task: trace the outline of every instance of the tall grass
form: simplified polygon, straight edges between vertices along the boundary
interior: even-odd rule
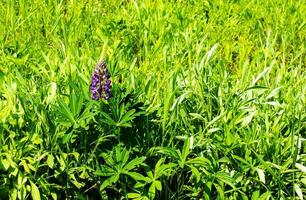
[[[306,114],[305,43],[306,39],[305,16],[306,5],[303,1],[267,0],[173,1],[151,0],[135,1],[122,0],[112,1],[54,1],[10,1],[2,0],[0,6],[0,199],[205,199],[302,199],[306,192],[306,137],[305,122]],[[106,61],[113,82],[110,100],[91,100],[89,87],[95,64],[102,59]]]

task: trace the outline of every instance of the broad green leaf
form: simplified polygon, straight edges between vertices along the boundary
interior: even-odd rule
[[[257,154],[253,149],[251,149],[252,151],[256,156],[261,163],[265,168],[266,169],[271,173],[274,178],[278,180],[281,185],[285,188],[285,187],[282,182],[282,180],[280,180],[279,176],[277,176],[269,165],[263,160],[261,155]]]
[[[261,182],[265,184],[265,175],[263,170],[261,169],[257,168],[254,170],[256,170],[259,176]]]
[[[54,166],[54,156],[52,154],[48,154],[47,163],[48,167],[49,166],[52,170]]]
[[[5,159],[1,159],[3,160],[0,160],[3,167],[5,171],[8,170],[9,166],[10,168],[10,164],[9,160]]]
[[[274,64],[275,62],[275,60],[273,60],[271,64],[272,65],[268,67],[263,70],[256,78],[253,82],[252,84],[253,86],[263,77],[264,77],[265,74],[269,72],[271,68]]]
[[[31,181],[30,180],[31,188],[31,195],[33,200],[40,200],[41,199],[39,190],[37,186]]]
[[[162,190],[162,185],[160,181],[159,180],[155,180],[155,182],[154,180],[152,184],[154,184],[155,188],[160,191]]]
[[[155,185],[152,183],[149,188],[149,195],[150,199],[154,199],[156,191]]]
[[[265,98],[268,99],[269,99],[273,97],[279,93],[282,87],[283,86],[275,88],[272,92],[271,90],[271,93]]]
[[[16,188],[14,188],[11,192],[10,190],[9,198],[10,196],[10,200],[16,200],[17,198],[18,192]]]
[[[244,127],[248,125],[249,125],[249,124],[252,120],[254,116],[256,113],[256,111],[251,111],[248,115],[244,117],[237,121],[239,122],[236,123],[241,123],[242,127]]]
[[[51,197],[52,195],[53,200],[57,200],[57,194],[55,192],[51,192]]]
[[[260,191],[258,190],[252,193],[252,195],[251,200],[255,200],[259,199]]]
[[[128,198],[133,199],[137,198],[141,196],[141,194],[135,193],[128,193],[127,196]]]
[[[271,194],[268,190],[267,192],[266,192],[260,196],[259,200],[268,200],[270,198]]]
[[[244,159],[236,155],[232,155],[233,158],[243,163],[252,168],[253,168],[253,165],[249,163]]]

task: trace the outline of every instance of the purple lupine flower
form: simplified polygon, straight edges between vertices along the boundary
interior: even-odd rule
[[[110,97],[111,84],[110,75],[106,67],[107,67],[106,63],[103,61],[97,64],[93,74],[90,88],[92,95],[92,99],[97,100],[101,99],[99,98],[105,98],[103,99],[108,100]]]

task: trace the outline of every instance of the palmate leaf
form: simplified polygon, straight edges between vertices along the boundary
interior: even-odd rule
[[[120,120],[120,121],[116,123],[118,124],[116,125],[121,126],[125,124],[129,124],[127,123],[135,118],[134,114],[136,110],[134,109],[132,109],[130,110],[124,114],[124,115]]]
[[[60,118],[59,121],[60,122],[62,123],[62,119],[65,123],[66,120],[66,122],[75,123],[74,115],[73,114],[70,109],[62,99],[58,101],[60,102],[59,103],[57,109],[57,113],[58,113]]]
[[[103,117],[101,120],[103,122],[109,125],[116,125],[116,122],[112,119],[110,115],[102,111],[100,111],[100,112]]]
[[[143,163],[146,158],[147,157],[139,157],[134,159],[129,162],[128,161],[130,153],[130,151],[124,148],[121,148],[118,144],[111,152],[107,153],[102,153],[102,158],[103,156],[105,163],[106,161],[106,165],[101,166],[100,169],[96,170],[95,174],[99,176],[111,176],[102,183],[101,188],[103,189],[108,186],[117,181],[117,176],[119,180],[120,175],[127,175],[138,181],[141,181],[150,182],[150,179],[145,177],[142,175],[136,172],[130,172],[130,170],[134,169],[134,168]]]

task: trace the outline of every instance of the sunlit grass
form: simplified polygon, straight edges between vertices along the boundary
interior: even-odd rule
[[[306,159],[305,108],[306,81],[305,76],[306,6],[303,1],[268,0],[172,1],[84,1],[52,1],[1,1],[0,7],[0,199],[69,199],[78,198],[91,199],[120,198],[145,199],[302,199],[306,192]],[[90,99],[90,88],[91,78],[96,63],[103,59],[107,63],[113,84],[111,101],[94,101]]]

